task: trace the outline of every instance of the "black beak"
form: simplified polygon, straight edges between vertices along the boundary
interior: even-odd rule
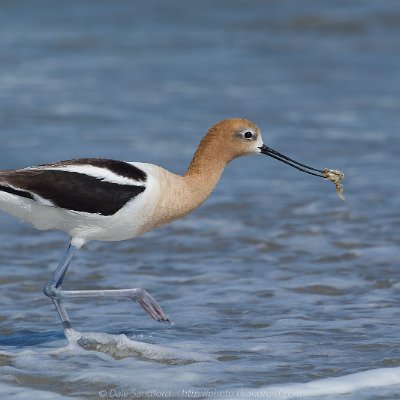
[[[289,165],[301,171],[315,176],[322,177],[324,178],[323,171],[323,170],[316,169],[300,163],[289,158],[280,153],[265,145],[262,145],[262,146],[258,148],[261,150],[261,153],[269,156]],[[310,172],[313,171],[315,172]]]

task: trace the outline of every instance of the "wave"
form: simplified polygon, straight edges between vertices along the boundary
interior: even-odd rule
[[[321,396],[340,395],[349,394],[360,390],[367,389],[381,388],[396,385],[400,385],[400,367],[394,368],[383,368],[368,370],[337,377],[320,379],[305,383],[298,383],[268,386],[260,389],[244,389],[238,392],[239,396],[236,398],[257,398],[261,397],[272,398],[276,397],[280,399],[290,399]]]
[[[181,349],[172,347],[167,347],[133,340],[129,338],[124,334],[116,335],[94,332],[82,332],[70,330],[67,335],[70,346],[77,349],[80,348],[89,351],[94,351],[103,353],[108,355],[115,359],[121,359],[129,357],[136,357],[145,360],[155,361],[163,364],[180,365],[188,364],[205,361],[210,361],[214,359],[209,355],[191,351],[185,351]]]

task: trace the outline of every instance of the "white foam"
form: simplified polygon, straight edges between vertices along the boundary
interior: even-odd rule
[[[136,357],[141,359],[157,361],[166,364],[187,364],[196,362],[209,361],[213,360],[212,355],[189,351],[185,351],[178,348],[168,347],[137,341],[130,339],[124,334],[116,335],[94,332],[79,332],[71,329],[68,333],[68,340],[71,346],[76,349],[79,348],[86,350],[107,354],[115,359],[121,359],[131,357]]]
[[[395,385],[400,385],[400,367],[395,368],[383,368],[364,371],[339,377],[320,379],[305,383],[298,383],[282,385],[275,385],[253,390],[249,389],[239,390],[237,399],[243,398],[276,397],[282,399],[312,397],[318,396],[341,395],[347,394],[364,389],[380,388]]]

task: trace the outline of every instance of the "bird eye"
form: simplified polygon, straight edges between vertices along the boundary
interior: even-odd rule
[[[249,131],[248,131],[244,133],[244,137],[247,139],[249,139],[253,137],[253,134]]]

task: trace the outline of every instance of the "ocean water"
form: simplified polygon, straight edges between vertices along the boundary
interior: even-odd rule
[[[256,121],[267,144],[295,159],[317,167],[339,168],[345,172],[345,204],[337,197],[332,184],[304,174],[267,157],[248,157],[232,161],[209,201],[189,217],[130,241],[115,243],[91,242],[74,257],[63,287],[73,289],[144,287],[157,299],[174,323],[154,323],[135,303],[121,300],[77,300],[66,303],[75,331],[66,339],[54,308],[41,290],[67,247],[67,237],[57,232],[41,232],[0,213],[0,393],[7,398],[57,399],[142,398],[244,398],[397,399],[400,395],[400,195],[399,164],[400,142],[400,2],[392,0],[299,1],[113,1],[24,2],[16,0],[0,2],[0,170],[78,157],[104,157],[161,164],[174,172],[184,172],[201,137],[212,124],[225,117],[242,116]]]

